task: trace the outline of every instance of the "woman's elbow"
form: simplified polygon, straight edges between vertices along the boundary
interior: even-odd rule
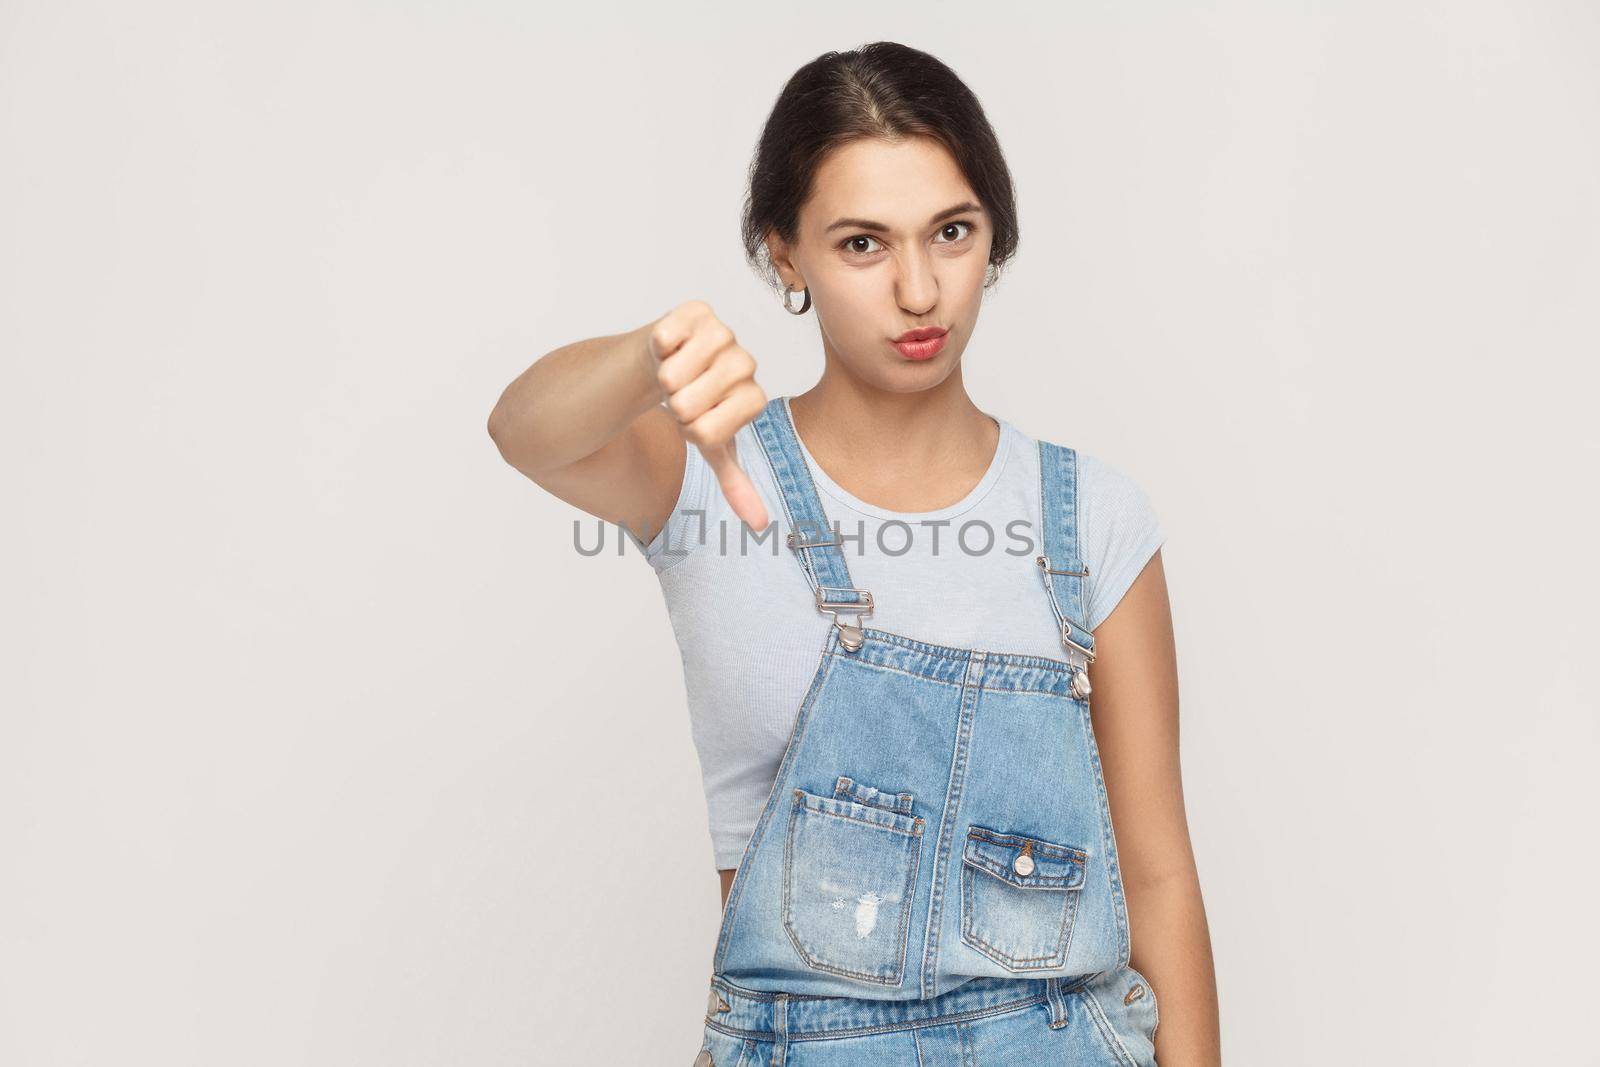
[[[507,413],[504,411],[503,398],[494,405],[488,416],[486,424],[487,433],[501,451],[504,452],[507,429]]]
[[[521,467],[525,457],[519,455],[516,444],[519,439],[525,439],[526,435],[519,432],[518,417],[503,394],[490,412],[486,421],[486,430],[504,460],[514,466]]]

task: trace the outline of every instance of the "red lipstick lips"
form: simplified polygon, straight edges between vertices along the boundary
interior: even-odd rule
[[[924,327],[905,331],[891,343],[906,358],[912,360],[928,360],[943,348],[948,331],[941,327]]]

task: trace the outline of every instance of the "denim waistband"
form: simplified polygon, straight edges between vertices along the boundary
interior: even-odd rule
[[[965,649],[929,643],[892,632],[868,627],[862,627],[863,643],[857,651],[846,651],[841,645],[839,627],[830,625],[823,650],[825,654],[880,666],[940,682],[961,685],[966,679],[969,663],[981,656],[981,667],[973,683],[987,689],[1027,691],[1069,695],[1072,682],[1072,667],[1068,662],[1027,654]]]
[[[955,989],[931,999],[883,1000],[767,992],[744,989],[717,975],[711,979],[712,1001],[706,1024],[732,1036],[766,1041],[844,1038],[987,1017],[1050,1003],[1053,1026],[1065,1021],[1065,997],[1088,982],[1093,974],[1066,978],[1031,979],[991,977],[972,978]]]

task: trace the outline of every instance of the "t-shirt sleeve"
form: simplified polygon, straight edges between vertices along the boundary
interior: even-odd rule
[[[621,527],[625,535],[643,554],[646,560],[657,573],[663,572],[686,558],[709,540],[708,532],[717,517],[722,498],[720,486],[700,450],[684,441],[685,463],[680,491],[670,514],[648,543],[643,542],[627,527]]]
[[[1080,551],[1090,572],[1086,582],[1086,629],[1095,630],[1111,613],[1157,549],[1164,543],[1165,535],[1148,495],[1124,472],[1097,457],[1079,452],[1079,493]]]

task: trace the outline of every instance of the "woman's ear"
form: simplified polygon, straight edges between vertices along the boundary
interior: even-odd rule
[[[806,283],[800,273],[792,263],[789,245],[774,233],[769,233],[765,242],[770,260],[781,282],[791,285],[797,291],[806,288]]]

